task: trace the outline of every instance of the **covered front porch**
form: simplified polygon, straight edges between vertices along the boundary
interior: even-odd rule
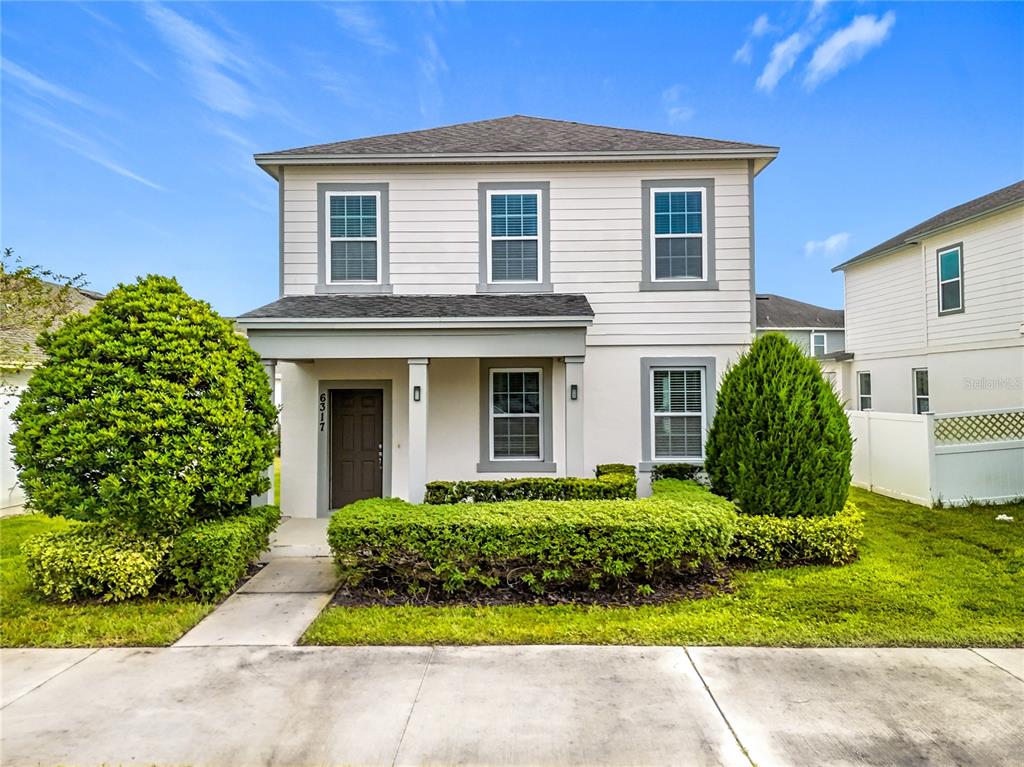
[[[583,373],[590,308],[583,296],[472,296],[316,296],[281,300],[256,312],[331,312],[330,316],[241,317],[252,345],[281,384],[281,451],[280,494],[282,513],[297,518],[324,517],[344,505],[365,497],[395,496],[419,503],[429,480],[515,477],[583,475]],[[378,317],[364,315],[385,311],[423,315]]]

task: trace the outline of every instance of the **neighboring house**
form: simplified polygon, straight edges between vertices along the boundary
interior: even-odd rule
[[[829,367],[842,378],[850,408],[901,413],[948,413],[1024,407],[1024,182],[1020,182],[945,211],[833,268],[845,276],[846,348]]]
[[[756,333],[758,337],[770,332],[779,332],[799,346],[807,354],[818,358],[845,350],[844,314],[843,310],[830,309],[772,294],[757,294],[756,299]]]
[[[357,498],[381,495],[421,500],[427,480],[592,475],[596,463],[622,461],[640,465],[643,483],[656,462],[701,462],[720,375],[750,343],[754,334],[753,179],[778,153],[774,147],[517,116],[256,155],[256,163],[280,183],[280,299],[237,319],[264,360],[281,374],[281,500],[285,514],[320,517]]]
[[[37,333],[36,329],[11,326],[5,323],[0,329],[4,336],[4,348],[27,348],[26,352],[14,360],[0,359],[0,368],[21,369],[15,373],[0,373],[0,512],[8,512],[20,508],[24,502],[24,495],[17,481],[17,472],[13,462],[13,450],[9,440],[14,428],[9,416],[17,406],[20,393],[26,386],[34,368],[44,360],[44,354],[34,343]],[[83,289],[74,289],[70,297],[71,313],[86,313],[104,296],[99,293]],[[59,290],[61,286],[53,285],[53,290]]]

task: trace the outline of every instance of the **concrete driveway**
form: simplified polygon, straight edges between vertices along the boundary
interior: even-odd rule
[[[0,650],[3,700],[0,760],[5,766],[62,764],[265,765],[743,765],[1020,765],[1024,748],[1024,650],[802,649],[595,647],[335,648],[280,646],[86,650]]]

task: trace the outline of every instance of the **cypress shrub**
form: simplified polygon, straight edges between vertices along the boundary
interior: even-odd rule
[[[733,500],[743,513],[806,517],[835,514],[843,508],[849,488],[852,442],[847,418],[829,383],[824,379],[817,363],[780,334],[768,334],[756,340],[748,351],[725,373],[718,393],[716,413],[707,439],[706,464],[714,492]]]

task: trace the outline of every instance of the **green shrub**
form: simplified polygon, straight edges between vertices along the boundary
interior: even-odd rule
[[[72,317],[54,331],[40,335],[39,344],[47,356],[31,378],[12,417],[18,429],[11,439],[29,506],[46,513],[87,521],[111,521],[147,534],[171,535],[201,520],[220,518],[248,505],[250,496],[265,491],[270,481],[262,474],[274,458],[276,413],[260,359],[226,319],[219,317],[208,304],[190,298],[173,279],[151,276],[130,285],[120,285],[86,315]]]
[[[707,439],[706,464],[714,492],[734,500],[744,513],[784,516],[828,516],[842,509],[848,493],[852,444],[847,418],[829,383],[823,377],[817,362],[805,355],[800,348],[779,334],[768,334],[756,340],[746,354],[724,374],[718,394],[715,417]]]
[[[841,564],[851,561],[856,557],[859,543],[863,535],[863,515],[852,502],[847,502],[843,510],[831,516],[795,516],[785,517],[739,514],[730,550],[730,558],[766,565],[791,564]],[[656,497],[689,502],[709,493],[694,482],[670,480],[657,481],[652,488]]]
[[[685,480],[693,480],[699,472],[703,471],[704,467],[698,464],[674,463],[669,463],[665,464],[657,464],[652,469],[651,475],[652,481],[656,481],[664,479]]]
[[[592,500],[636,498],[636,476],[623,474],[608,474],[593,478],[527,478],[496,480],[458,481],[436,481],[427,483],[424,502],[433,505],[470,502],[481,503],[521,500]]]
[[[635,477],[638,469],[635,465],[619,463],[609,463],[607,464],[600,464],[596,466],[595,476],[600,477],[610,475],[617,475],[622,474]]]
[[[207,600],[216,599],[230,592],[241,577],[245,574],[250,563],[269,546],[269,537],[280,521],[280,510],[274,506],[262,506],[224,519],[204,522],[186,530],[176,537],[170,552],[166,570],[174,593],[194,595]]]
[[[638,587],[691,572],[704,564],[714,563],[727,555],[735,523],[735,512],[731,503],[707,493],[689,501],[658,499],[587,501],[524,501],[484,504],[412,505],[397,499],[372,499],[357,502],[334,513],[328,526],[328,540],[339,570],[350,584],[365,578],[386,579],[390,587],[416,593],[439,588],[449,593],[508,585],[539,593],[556,588],[600,588],[612,585]]]
[[[140,536],[120,528],[98,523],[82,523],[65,530],[33,536],[24,542],[21,548],[34,589],[45,596],[66,602],[76,599],[98,598],[104,601],[118,601],[147,595],[156,583],[169,548],[168,540]]]

